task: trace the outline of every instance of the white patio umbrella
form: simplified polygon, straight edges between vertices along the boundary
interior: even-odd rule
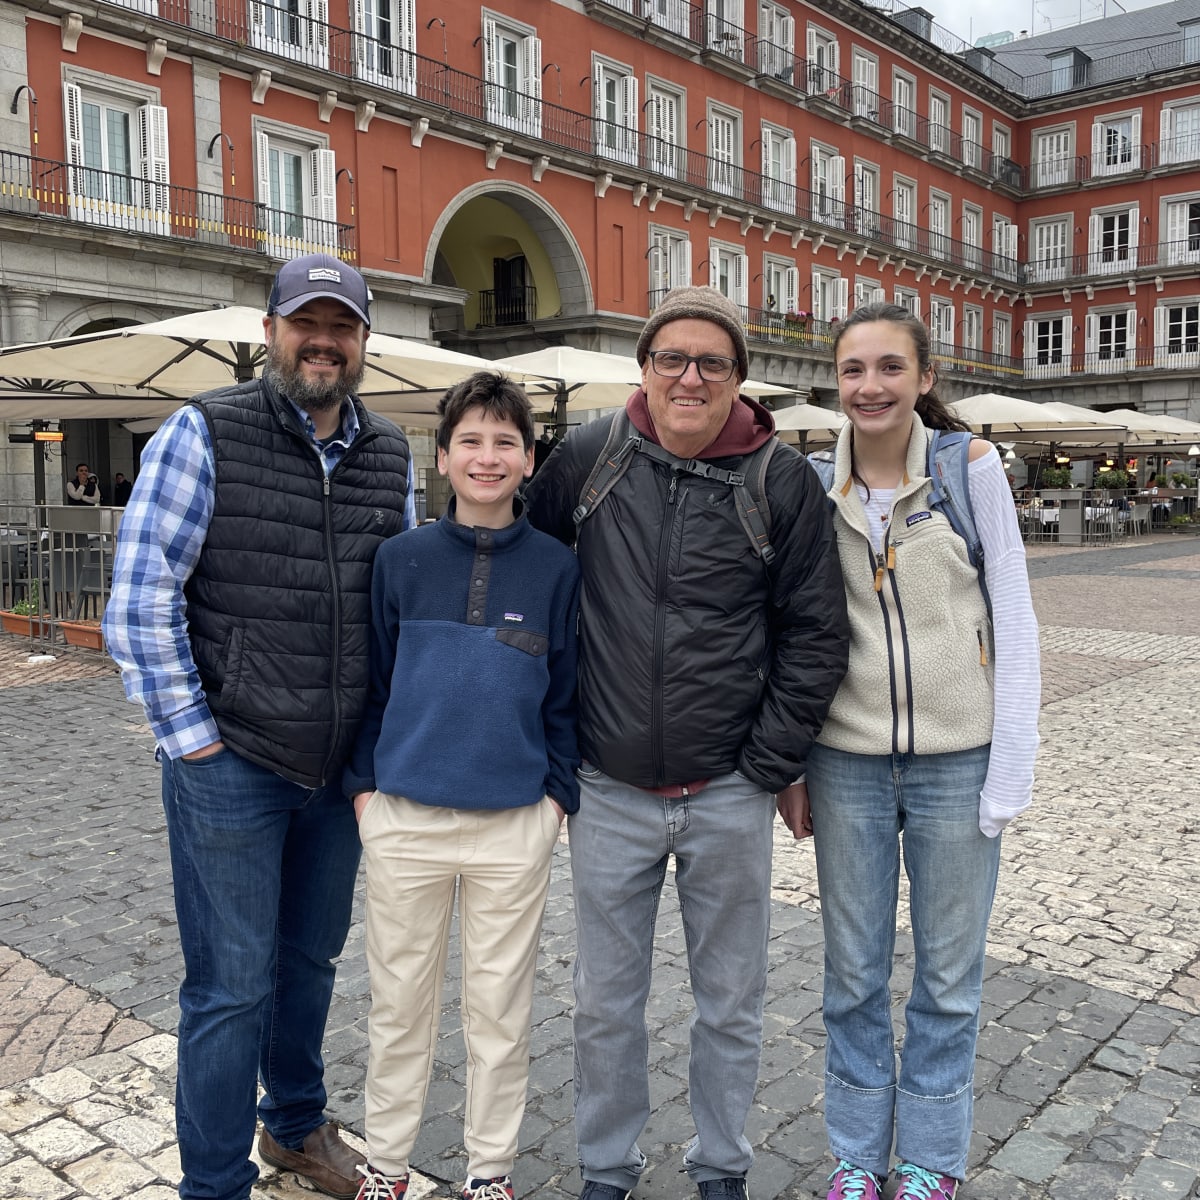
[[[542,381],[528,381],[525,386],[531,401],[537,404],[539,399],[554,405],[556,426],[565,427],[567,412],[622,406],[641,382],[642,372],[635,358],[569,346],[555,346],[524,354],[498,359],[492,365],[507,372],[516,371],[542,377]],[[747,379],[741,386],[742,393],[756,398],[792,394],[796,389]]]
[[[244,306],[189,313],[155,322],[0,350],[0,417],[9,411],[3,397],[36,392],[46,397],[75,398],[81,382],[97,397],[101,394],[132,404],[136,396],[122,390],[131,388],[144,397],[185,397],[254,377],[265,360],[264,312]],[[367,398],[377,393],[430,392],[413,400],[414,411],[431,411],[441,390],[473,371],[492,367],[489,360],[375,332],[367,342],[366,371],[360,393]],[[48,398],[37,416],[61,415],[50,410],[55,401]],[[137,407],[113,414],[111,404],[104,415],[139,416]]]
[[[1084,415],[1084,410],[1078,410],[1079,415],[1065,415],[1055,412],[1053,406],[995,393],[984,393],[951,403],[947,408],[986,438],[1014,434],[1024,435],[1022,440],[1064,440],[1068,432],[1075,439],[1088,442],[1102,442],[1108,440],[1114,427],[1102,414]]]
[[[840,411],[824,408],[806,403],[801,403],[793,406],[776,409],[773,414],[777,431],[781,440],[806,448],[809,443],[824,444],[835,440],[846,419]]]

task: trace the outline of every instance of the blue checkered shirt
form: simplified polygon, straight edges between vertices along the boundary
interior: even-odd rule
[[[205,542],[215,500],[215,462],[209,429],[200,411],[189,405],[168,417],[144,449],[138,476],[120,524],[111,595],[102,624],[107,648],[120,667],[127,697],[142,704],[161,752],[172,760],[218,741],[220,734],[208,707],[191,649],[186,626],[184,587],[196,566]],[[320,442],[309,414],[293,405],[328,477],[360,430],[353,406],[345,405],[340,435]],[[405,529],[415,525],[412,465],[410,461],[405,508]]]

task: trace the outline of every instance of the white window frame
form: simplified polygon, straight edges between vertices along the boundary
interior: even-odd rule
[[[273,257],[287,259],[318,251],[337,254],[336,160],[326,137],[307,129],[283,125],[260,118],[254,121],[257,190],[256,197],[262,208],[262,248]],[[299,212],[272,202],[272,153],[284,153],[302,160],[302,179]],[[283,219],[285,212],[291,219]]]
[[[408,95],[416,94],[416,0],[353,0],[352,13],[354,22],[355,72],[356,78],[390,88]]]
[[[690,285],[692,281],[692,254],[689,236],[685,232],[666,226],[651,225],[649,231],[650,247],[646,253],[649,266],[649,289],[653,308],[671,288]]]
[[[83,69],[71,69],[63,81],[64,131],[68,169],[68,206],[72,220],[148,234],[169,235],[171,231],[171,205],[168,113],[157,89],[141,87],[124,79],[115,87],[113,78]],[[103,142],[101,166],[85,165],[84,106],[97,105],[103,109],[119,111],[129,119],[129,174],[109,170],[107,139]]]
[[[1143,115],[1139,109],[1097,117],[1092,125],[1091,160],[1091,173],[1093,177],[1111,176],[1140,170],[1142,165],[1141,129]]]
[[[930,189],[930,197],[927,210],[928,218],[928,253],[933,257],[942,261],[949,261],[951,257],[950,252],[951,198],[949,194],[936,189]]]
[[[764,255],[763,264],[763,309],[771,313],[781,315],[799,311],[799,271],[794,261],[771,255]],[[769,302],[773,298],[775,302],[773,306]]]
[[[1071,314],[1043,314],[1024,322],[1024,369],[1027,378],[1053,378],[1068,375],[1071,363]]]
[[[1075,85],[1075,70],[1077,63],[1077,54],[1075,50],[1069,50],[1049,56],[1050,88],[1051,94],[1059,94],[1072,89]]]
[[[878,121],[882,102],[879,93],[879,57],[855,46],[852,50],[852,111],[854,115]]]
[[[1074,183],[1076,174],[1074,158],[1075,124],[1065,124],[1033,131],[1031,142],[1033,150],[1033,187],[1038,188],[1049,188]]]
[[[483,71],[486,97],[486,118],[490,123],[540,138],[542,111],[541,43],[535,28],[503,15],[485,11],[482,22]],[[514,49],[512,63],[501,60],[502,47],[511,43]]]
[[[1011,159],[1012,137],[1011,128],[993,120],[992,129],[992,152],[998,170],[1007,161]]]
[[[1192,21],[1181,24],[1183,40],[1182,60],[1184,64],[1194,64],[1200,61],[1200,21]]]
[[[795,58],[795,19],[787,10],[769,0],[764,0],[759,5],[757,51],[757,68],[760,74],[778,79],[799,88],[801,83],[796,77],[797,64]]]
[[[1004,278],[1016,280],[1019,265],[1017,261],[1019,229],[1016,224],[1003,214],[993,214],[992,233],[992,265],[994,273]]]
[[[812,268],[811,279],[812,310],[815,320],[827,322],[844,319],[848,313],[849,297],[849,280],[842,277],[839,272],[821,268]]]
[[[1164,105],[1160,115],[1159,144],[1159,166],[1200,161],[1200,100],[1193,98]]]
[[[932,297],[929,322],[931,346],[935,351],[941,348],[952,348],[955,344],[955,306],[953,302],[941,297]]]
[[[1093,211],[1089,216],[1088,229],[1088,274],[1129,274],[1137,268],[1140,225],[1140,210],[1137,204],[1112,206]]]
[[[962,109],[962,128],[961,145],[962,161],[965,166],[979,170],[983,168],[983,113],[964,105]]]
[[[917,82],[915,76],[893,68],[892,81],[893,121],[893,131],[912,140],[916,139],[916,130]]]
[[[1200,192],[1184,195],[1164,197],[1161,202],[1160,213],[1160,227],[1164,232],[1160,261],[1164,265],[1173,266],[1200,262]]]
[[[857,308],[868,304],[885,302],[886,293],[878,278],[855,276],[853,297],[854,301],[853,307]]]
[[[810,219],[823,224],[840,226],[844,225],[846,160],[835,148],[822,143],[812,142],[810,155],[811,175],[810,184],[812,209]]]
[[[321,69],[329,69],[329,23],[328,0],[279,0],[278,4],[266,0],[250,0],[251,45],[255,48]]]
[[[858,232],[877,238],[882,237],[880,210],[881,180],[880,169],[877,164],[856,159],[853,165],[854,189],[853,203],[855,218],[854,225]]]
[[[595,120],[595,149],[598,156],[627,164],[637,164],[639,149],[638,126],[638,80],[629,66],[593,54],[593,109]]]
[[[994,312],[993,316],[992,337],[992,354],[998,356],[1011,357],[1012,345],[1012,319],[1009,314]]]
[[[645,104],[646,133],[647,137],[646,164],[648,170],[674,179],[682,173],[682,132],[685,118],[683,93],[656,77],[647,77],[647,100]]]
[[[919,290],[896,285],[893,292],[893,302],[898,306],[904,309],[917,318],[921,320],[921,300]]]
[[[949,95],[931,87],[929,93],[929,107],[928,144],[930,150],[947,156],[950,152],[951,138],[950,122],[951,102]]]
[[[718,290],[742,310],[748,308],[748,287],[749,281],[748,258],[744,246],[710,239],[708,247],[709,269],[709,285]]]
[[[961,347],[979,353],[983,351],[983,332],[984,312],[982,306],[963,304]]]
[[[761,147],[762,203],[764,207],[795,214],[796,209],[796,176],[797,156],[795,135],[792,130],[764,122],[761,127]]]
[[[1031,282],[1041,282],[1052,281],[1066,278],[1072,254],[1070,227],[1071,216],[1060,214],[1031,221],[1028,241],[1029,253],[1027,268]]]
[[[809,94],[829,93],[840,88],[840,50],[837,36],[828,30],[810,23],[806,30],[806,89]]]
[[[1154,361],[1156,366],[1193,368],[1200,367],[1200,297],[1175,297],[1169,302],[1161,303],[1154,309]],[[1180,314],[1173,319],[1171,313]]]
[[[711,190],[734,196],[741,196],[741,114],[737,111],[710,103],[706,122],[708,165],[708,185]]]
[[[916,217],[918,189],[917,181],[909,177],[893,176],[892,197],[894,226],[893,231],[894,243],[901,248],[914,248],[919,242]]]
[[[1137,311],[1135,306],[1123,306],[1118,308],[1106,308],[1090,311],[1085,315],[1085,352],[1087,369],[1100,373],[1114,373],[1131,369],[1136,363],[1136,345]]]

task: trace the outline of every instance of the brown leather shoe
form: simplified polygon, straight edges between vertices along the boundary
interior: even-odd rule
[[[339,1200],[355,1200],[361,1180],[357,1170],[360,1156],[341,1141],[336,1124],[327,1122],[314,1129],[305,1139],[300,1149],[291,1150],[281,1147],[264,1127],[261,1133],[258,1148],[260,1157],[266,1162],[280,1169],[291,1171],[306,1178],[319,1190]]]

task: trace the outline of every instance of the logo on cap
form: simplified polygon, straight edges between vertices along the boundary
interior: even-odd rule
[[[310,268],[308,272],[308,279],[311,281],[325,281],[340,284],[341,280],[341,274],[338,270],[327,268]]]

